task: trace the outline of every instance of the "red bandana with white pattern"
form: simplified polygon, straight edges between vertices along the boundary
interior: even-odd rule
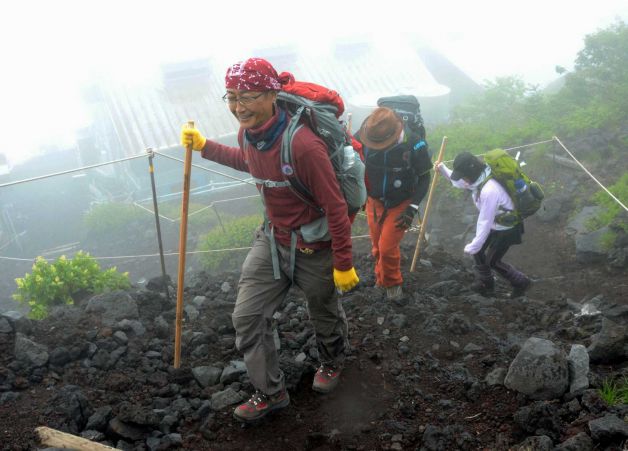
[[[249,59],[235,63],[228,70],[225,78],[226,88],[247,91],[258,91],[281,90],[281,86],[287,82],[277,72],[267,60],[260,58],[249,58]]]

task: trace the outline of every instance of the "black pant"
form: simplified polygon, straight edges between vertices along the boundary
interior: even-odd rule
[[[523,223],[521,223],[508,230],[491,230],[487,239],[481,249],[473,256],[475,261],[476,265],[487,265],[492,268],[498,266],[501,260],[511,246],[517,244],[521,244],[523,231]]]

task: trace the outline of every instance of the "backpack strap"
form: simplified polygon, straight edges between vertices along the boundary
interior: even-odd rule
[[[267,188],[271,188],[286,187],[291,185],[292,184],[288,181],[284,180],[285,181],[277,181],[260,179],[255,177],[252,177],[253,181],[258,184],[262,185]]]
[[[285,187],[291,184],[287,181],[275,181],[267,179],[262,179],[252,176],[254,182],[261,185],[265,188],[272,188]],[[246,137],[246,134],[243,134],[243,146],[245,153],[247,148],[250,143]],[[262,202],[263,200],[263,193],[262,195]]]
[[[279,255],[276,242],[274,225],[269,220],[265,208],[264,211],[264,232],[270,241],[271,258],[273,269],[273,275],[275,280],[281,279],[279,260]],[[261,196],[262,203],[266,206],[265,202],[264,191],[267,188],[290,187],[292,186],[289,180],[279,181],[268,180],[260,179],[256,177],[252,177],[255,183],[262,185]],[[289,274],[290,281],[294,282],[294,271],[296,259],[296,255],[297,235],[296,231],[292,230],[291,234]],[[245,135],[244,142],[245,149],[248,143]]]
[[[523,222],[519,212],[515,201],[505,188],[506,194],[510,197],[512,201],[514,206],[514,210],[510,210],[505,208],[499,207],[499,212],[495,217],[495,222],[500,225],[508,227],[514,226],[518,224]],[[490,173],[485,179],[477,188],[478,196],[480,196],[482,190],[486,184],[490,179],[494,179],[501,187],[501,183]]]

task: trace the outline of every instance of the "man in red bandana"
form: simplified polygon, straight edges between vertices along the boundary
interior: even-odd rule
[[[277,93],[292,75],[285,73],[279,75],[269,62],[260,58],[251,58],[229,67],[226,76],[226,93],[223,98],[240,125],[238,136],[239,147],[229,147],[204,138],[198,130],[184,126],[182,133],[182,144],[201,152],[202,157],[251,174],[256,182],[265,206],[266,223],[255,232],[255,241],[243,265],[235,308],[232,317],[236,333],[236,345],[243,354],[250,380],[256,391],[250,399],[235,409],[234,418],[246,422],[255,421],[273,411],[287,406],[289,401],[271,329],[272,316],[294,284],[305,293],[310,318],[314,326],[321,365],[315,375],[312,389],[326,394],[336,387],[343,364],[347,345],[347,321],[336,291],[351,290],[359,281],[352,262],[351,226],[347,213],[347,205],[342,195],[324,142],[307,127],[302,127],[295,132],[292,143],[293,167],[312,194],[316,205],[324,211],[331,240],[310,241],[303,238],[305,230],[321,221],[320,211],[305,202],[293,190],[281,171],[280,152],[282,137],[289,118],[287,112],[276,105]]]

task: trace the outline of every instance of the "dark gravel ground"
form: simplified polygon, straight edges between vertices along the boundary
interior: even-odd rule
[[[119,418],[131,406],[136,410],[131,422],[141,431],[134,441],[132,433],[116,431],[111,425],[102,428],[100,439],[122,449],[257,450],[396,449],[546,449],[516,447],[525,439],[545,431],[555,446],[579,433],[589,433],[587,422],[609,411],[603,404],[598,410],[581,407],[571,413],[565,406],[571,400],[566,398],[543,403],[547,412],[521,421],[521,408],[541,409],[534,402],[502,385],[485,385],[485,375],[498,366],[507,368],[518,351],[520,342],[531,336],[545,336],[566,347],[573,342],[589,345],[591,336],[571,337],[578,326],[567,305],[601,295],[609,302],[626,304],[626,272],[611,272],[603,265],[583,267],[574,262],[572,244],[558,236],[557,228],[531,221],[525,236],[525,245],[514,248],[508,259],[537,280],[526,299],[507,300],[508,287],[500,281],[495,298],[481,300],[465,288],[472,279],[468,262],[453,252],[456,242],[446,243],[448,248],[428,248],[414,273],[408,273],[416,236],[410,233],[403,245],[406,298],[393,304],[385,300],[383,291],[373,287],[372,267],[367,241],[355,242],[356,264],[363,279],[358,289],[342,298],[350,324],[351,353],[337,391],[324,397],[310,389],[316,363],[311,354],[311,324],[297,315],[304,302],[299,292],[291,293],[280,310],[285,318],[278,321],[284,367],[288,375],[291,405],[254,426],[243,427],[231,417],[232,407],[214,410],[202,404],[227,387],[247,392],[251,389],[245,373],[232,382],[204,387],[195,382],[190,369],[204,365],[226,366],[242,358],[234,347],[233,331],[228,323],[228,303],[234,301],[237,273],[215,277],[196,273],[187,279],[186,302],[201,294],[209,300],[209,308],[199,308],[199,317],[186,319],[184,330],[210,334],[201,353],[191,335],[184,339],[182,369],[173,370],[172,327],[167,336],[159,335],[153,321],[158,313],[171,324],[174,318],[172,309],[157,292],[132,290],[132,297],[139,302],[141,323],[146,325],[146,334],[137,337],[130,331],[125,353],[114,365],[103,369],[86,362],[81,347],[110,347],[117,328],[104,325],[98,315],[83,315],[85,303],[34,324],[28,338],[53,350],[62,346],[82,356],[61,365],[48,365],[28,372],[14,362],[15,334],[0,334],[0,393],[19,393],[17,399],[0,403],[0,442],[3,450],[39,449],[33,429],[41,424],[80,434],[85,426],[75,419],[108,405]],[[188,402],[167,428],[162,420],[139,421],[137,410],[168,409],[180,402]],[[603,377],[627,374],[626,361],[613,365],[591,365],[591,387],[599,386]],[[620,437],[596,443],[596,449],[622,450],[625,438]],[[60,393],[68,386],[78,385],[81,395],[69,403]],[[143,356],[149,349],[159,353],[159,358],[148,362]],[[304,351],[306,357],[302,365],[295,365],[295,356]],[[221,290],[225,281],[232,287],[227,291]]]

